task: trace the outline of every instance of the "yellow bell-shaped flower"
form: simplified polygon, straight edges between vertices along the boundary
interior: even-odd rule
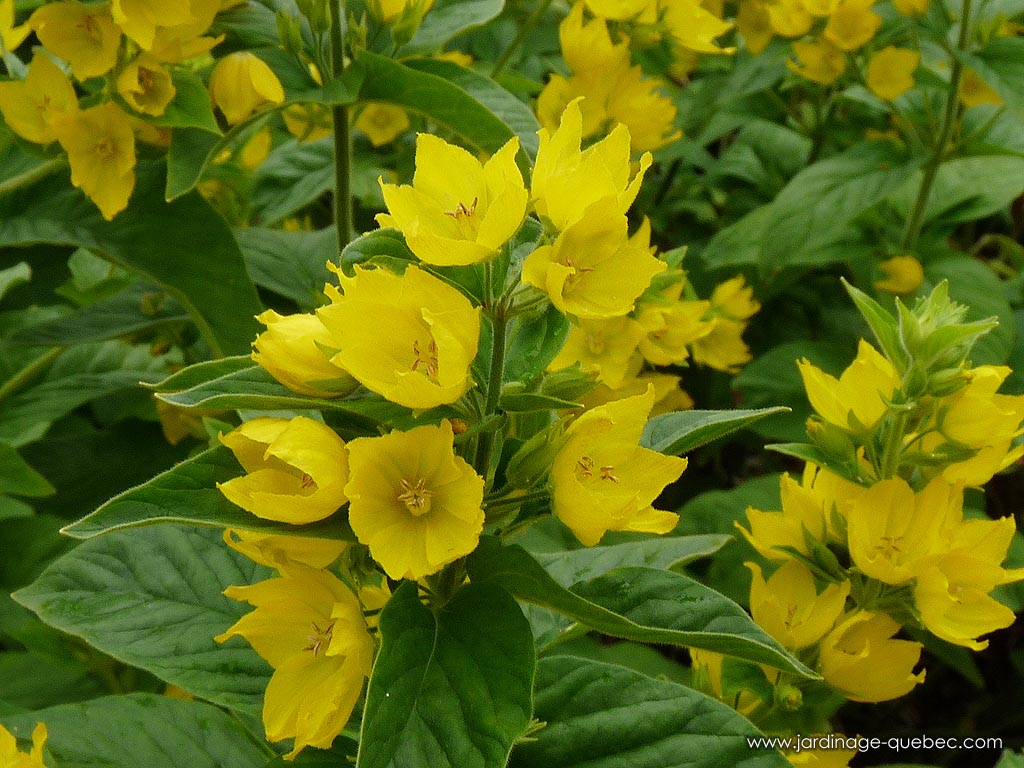
[[[219,60],[210,77],[209,87],[212,100],[224,115],[229,124],[237,124],[267,105],[283,103],[285,96],[280,81],[268,65],[252,53],[245,51],[230,54]]]
[[[252,359],[271,374],[279,382],[299,393],[315,397],[335,397],[351,393],[359,383],[344,369],[331,362],[330,358],[333,353],[328,351],[336,346],[336,341],[317,315],[312,313],[304,314],[281,315],[272,310],[267,310],[256,318],[268,328],[253,341]]]

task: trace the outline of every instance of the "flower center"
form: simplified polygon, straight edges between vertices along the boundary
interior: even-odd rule
[[[116,146],[109,138],[105,138],[95,144],[94,149],[95,153],[103,160],[110,160],[117,156]]]
[[[880,552],[883,557],[891,561],[901,554],[901,550],[899,544],[902,540],[903,536],[882,536],[880,545],[876,545],[876,550]]]
[[[597,356],[604,353],[607,345],[606,340],[602,335],[588,333],[586,336],[586,343],[588,351],[593,355]]]
[[[468,219],[474,215],[478,204],[478,197],[474,197],[472,202],[468,207],[460,201],[457,205],[456,208],[450,211],[444,211],[445,215],[452,217],[457,221],[459,221],[464,217]]]
[[[404,503],[409,512],[417,517],[427,514],[431,508],[431,498],[435,493],[425,487],[426,483],[425,478],[419,478],[413,483],[403,478],[400,481],[403,491],[397,498]]]
[[[154,73],[147,69],[140,67],[138,71],[138,82],[143,92],[147,92],[153,88],[155,83],[155,78]]]
[[[427,377],[436,383],[437,379],[438,365],[438,349],[435,341],[431,338],[427,346],[426,350],[423,350],[418,339],[413,341],[413,351],[414,359],[410,369],[413,371],[422,370]]]
[[[303,648],[304,651],[312,651],[313,655],[316,656],[329,645],[332,639],[335,622],[331,620],[324,628],[320,628],[316,622],[312,622],[313,633],[306,636],[310,643],[307,647]]]
[[[593,458],[584,454],[577,462],[575,468],[575,474],[580,481],[592,479],[595,474],[595,468],[596,464]],[[610,465],[604,465],[597,468],[597,473],[600,480],[607,480],[616,483],[620,482],[619,478],[614,475],[614,466]]]

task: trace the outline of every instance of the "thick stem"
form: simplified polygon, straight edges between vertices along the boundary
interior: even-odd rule
[[[502,54],[496,63],[491,73],[491,78],[496,78],[506,67],[514,54],[535,26],[539,23],[550,4],[552,0],[541,0],[535,11],[520,28],[516,36]]]
[[[953,55],[949,87],[933,154],[925,167],[917,196],[906,226],[901,244],[901,251],[911,252],[915,247],[923,225],[925,214],[936,177],[947,151],[947,146],[958,117],[959,109],[959,93],[963,72],[963,65],[959,57]],[[962,13],[956,51],[961,52],[966,49],[969,36],[971,0],[963,0]]]
[[[335,174],[334,207],[336,233],[339,253],[351,242],[353,231],[353,214],[351,188],[351,161],[352,147],[349,117],[349,108],[345,106],[333,106],[332,113],[334,136],[334,166]],[[345,18],[345,0],[337,0],[334,11],[330,32],[331,46],[332,75],[336,78],[343,76],[345,69],[343,25]]]
[[[0,195],[15,191],[32,185],[62,168],[66,165],[66,158],[57,158],[42,163],[23,173],[0,183]]]

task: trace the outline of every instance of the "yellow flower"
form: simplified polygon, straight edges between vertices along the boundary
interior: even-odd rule
[[[714,323],[702,320],[710,306],[709,301],[677,301],[667,305],[651,304],[642,305],[636,318],[647,334],[639,341],[639,350],[646,360],[655,365],[669,365],[683,361],[690,355],[686,347],[712,331]]]
[[[566,107],[557,130],[552,133],[545,129],[539,130],[540,144],[533,172],[531,193],[538,214],[560,232],[580,219],[590,205],[604,198],[615,199],[618,212],[626,213],[637,195],[644,174],[653,160],[648,152],[641,157],[638,173],[630,180],[630,138],[628,129],[620,124],[605,138],[581,152],[582,118],[579,101],[573,101]]]
[[[742,335],[746,328],[746,323],[733,320],[723,317],[709,319],[710,330],[697,338],[692,344],[692,354],[694,362],[728,373],[736,373],[746,363],[753,359],[750,350],[742,339]]]
[[[814,748],[810,749],[801,749],[800,753],[783,752],[784,756],[790,764],[798,768],[849,768],[849,763],[859,752],[855,749],[839,749]]]
[[[23,753],[18,750],[16,737],[0,724],[0,765],[4,768],[46,768],[43,758],[44,745],[48,735],[45,723],[39,722],[35,727],[32,734],[32,747],[30,752]]]
[[[657,89],[664,84],[661,80],[644,77],[641,66],[634,66],[622,71],[614,81],[607,105],[607,112],[612,121],[625,125],[630,133],[631,149],[636,152],[658,149],[680,138],[682,134],[674,125],[677,112],[674,102]]]
[[[774,32],[769,10],[769,4],[759,0],[741,0],[736,21],[737,30],[743,39],[750,54],[757,55],[764,51],[774,36]]]
[[[802,0],[774,0],[765,4],[766,10],[770,27],[774,33],[787,38],[801,37],[811,29],[814,20]]]
[[[410,266],[402,276],[384,270],[356,267],[354,278],[339,274],[343,294],[328,285],[326,289],[332,300],[330,304],[317,310],[317,315],[333,336],[338,351],[330,361],[347,371],[366,387],[393,402],[415,409],[424,409],[457,401],[473,383],[469,368],[476,355],[480,331],[480,312],[459,291],[415,266]],[[389,330],[386,334],[367,333],[373,328]]]
[[[1024,575],[1005,571],[996,563],[985,561],[964,552],[955,552],[940,558],[931,566],[918,572],[914,591],[915,603],[922,622],[927,629],[941,639],[978,651],[988,647],[988,641],[976,640],[980,636],[1009,626],[1016,620],[1013,611],[987,594],[997,585],[1021,579]]]
[[[686,50],[701,53],[724,54],[733,53],[735,48],[721,48],[714,42],[714,38],[718,37],[731,29],[732,24],[717,17],[695,0],[663,0],[659,8],[661,19],[674,45],[680,46]]]
[[[585,0],[585,4],[588,10],[596,16],[618,21],[624,21],[637,17],[643,13],[650,7],[656,5],[656,0]]]
[[[17,49],[32,31],[29,23],[15,26],[15,9],[14,0],[0,0],[0,42],[5,50],[12,52]]]
[[[404,14],[410,11],[416,11],[422,16],[432,7],[434,0],[367,0],[367,7],[373,17],[378,21],[384,24],[391,25],[398,21]]]
[[[835,82],[845,71],[845,58],[842,50],[833,46],[828,40],[823,39],[808,42],[800,41],[792,43],[793,50],[801,64],[795,63],[791,60],[787,59],[786,63],[788,68],[805,79],[825,85],[829,85]]]
[[[920,54],[917,50],[897,48],[893,46],[887,46],[873,55],[868,65],[866,81],[871,91],[881,98],[888,100],[894,100],[914,86],[913,76],[920,61]],[[910,256],[899,256],[884,262],[882,268],[886,271],[884,264],[891,264],[897,259],[910,259],[917,263],[921,276],[917,281],[918,286],[923,278],[923,273],[918,262]],[[890,292],[899,293],[910,292],[916,289],[917,285],[907,291],[891,290]],[[902,264],[897,262],[893,269],[902,272]],[[878,290],[889,290],[884,288]]]
[[[82,5],[76,2],[57,2],[44,5],[34,12],[28,22],[45,48],[60,58],[68,62],[75,77],[83,81],[106,73],[116,65],[121,35],[121,31],[112,19],[109,4],[93,5]]]
[[[710,299],[711,306],[715,314],[722,315],[729,319],[738,321],[748,319],[760,310],[761,306],[753,297],[753,289],[745,285],[744,276],[738,276],[716,286]]]
[[[847,515],[849,550],[854,563],[865,574],[888,584],[900,584],[913,578],[921,563],[943,549],[940,533],[942,522],[957,519],[962,513],[962,487],[951,485],[939,477],[916,495],[904,480],[897,478],[884,480],[875,484],[854,501]]]
[[[192,16],[192,21],[171,26],[157,26],[148,52],[160,62],[175,63],[183,62],[207,52],[223,40],[225,36],[211,37],[202,36],[210,27],[216,15],[222,8],[219,0],[190,0],[190,9]]]
[[[61,117],[78,109],[78,103],[74,88],[69,79],[47,55],[37,52],[30,63],[25,81],[0,82],[0,111],[11,130],[29,141],[40,144],[47,144],[57,139],[53,124]]]
[[[890,362],[862,338],[859,343],[857,357],[838,379],[818,369],[805,359],[797,362],[811,405],[824,420],[842,428],[856,431],[872,428],[888,410],[887,399],[891,398],[901,382]]]
[[[145,50],[149,50],[153,45],[157,28],[188,24],[193,21],[193,17],[189,0],[112,0],[112,13],[114,21],[121,27],[125,34],[137,43]]]
[[[703,693],[711,695],[720,700],[727,701],[722,685],[723,673],[723,668],[733,660],[721,654],[702,649],[690,648],[689,652],[693,671],[692,682],[693,687]],[[744,689],[737,694],[729,696],[727,702],[729,706],[745,716],[749,714],[762,703],[761,699],[750,690]]]
[[[927,10],[931,0],[893,0],[893,5],[899,13],[905,16],[917,17],[923,15]]]
[[[142,53],[123,69],[117,80],[118,91],[136,111],[155,116],[163,114],[176,93],[170,74],[155,58],[148,54]]]
[[[792,557],[787,550],[791,549],[805,556],[811,556],[811,552],[805,540],[805,532],[818,541],[825,541],[827,513],[820,498],[809,487],[803,486],[787,474],[782,475],[780,486],[782,511],[762,511],[749,506],[746,511],[749,530],[736,523],[737,527],[761,555],[771,560],[784,560]]]
[[[105,219],[110,220],[127,207],[135,182],[134,168],[136,163],[135,141],[131,118],[111,101],[86,110],[68,113],[53,126],[57,138],[68,155],[73,185],[81,189],[98,207]]]
[[[220,435],[220,441],[230,449],[248,474],[217,485],[220,491],[233,503],[261,518],[300,525],[327,518],[348,501],[343,489],[348,479],[348,458],[344,441],[330,428],[307,417],[298,416],[291,419],[266,417],[247,421],[227,435]]]
[[[819,670],[826,681],[850,700],[864,702],[881,702],[901,697],[925,679],[925,673],[913,674],[913,668],[918,662],[922,647],[920,643],[890,638],[900,629],[899,625],[886,614],[858,611],[846,616],[822,642],[820,647]]]
[[[371,555],[392,579],[419,579],[470,553],[476,548],[484,521],[482,506],[484,482],[466,461],[454,453],[451,422],[443,421],[440,426],[428,425],[375,438],[359,438],[349,443],[351,476],[345,490],[350,499],[349,522],[359,541],[369,547]]]
[[[368,631],[359,600],[351,589],[330,573],[296,563],[281,567],[282,575],[253,585],[228,587],[223,594],[233,599],[247,602],[256,608],[214,639],[220,643],[236,636],[243,637],[274,669],[264,698],[263,721],[268,740],[275,741],[294,738],[294,747],[285,757],[290,760],[308,746],[327,750],[349,720],[372,666],[375,644]]]
[[[678,521],[678,514],[654,509],[651,505],[667,484],[677,480],[687,466],[687,459],[664,455],[639,446],[640,437],[655,400],[654,388],[650,386],[644,394],[611,402],[588,411],[576,419],[565,432],[566,442],[555,457],[551,471],[552,511],[586,547],[596,545],[607,531],[631,531],[662,534],[671,531]]]
[[[876,290],[897,294],[905,294],[912,293],[918,289],[924,280],[924,271],[919,261],[911,255],[903,255],[890,258],[880,263],[878,267],[885,277],[873,283]],[[911,52],[916,60],[919,56],[918,52]],[[872,87],[876,94],[883,95],[876,88]],[[872,59],[872,64],[881,54]],[[869,66],[869,80],[871,75]]]
[[[549,365],[548,371],[556,371],[579,362],[585,372],[597,374],[600,381],[615,389],[622,386],[634,360],[640,362],[636,349],[645,332],[643,327],[636,321],[628,317],[617,317],[603,320],[581,320],[570,329],[566,342],[562,349]],[[639,369],[639,365],[631,373]]]
[[[649,244],[650,228],[647,221],[632,238],[627,235],[628,222],[613,199],[607,197],[591,206],[584,217],[561,232],[553,244],[540,246],[526,258],[523,268],[523,281],[545,292],[555,306],[563,313],[586,319],[597,319],[623,316],[632,311],[636,300],[648,287],[653,276],[665,270],[666,264],[653,256]]]
[[[881,24],[881,17],[870,10],[876,0],[842,0],[830,17],[824,32],[824,37],[842,51],[852,51],[858,49],[871,40]]]
[[[232,548],[255,562],[275,569],[293,563],[300,563],[315,568],[326,568],[334,563],[348,546],[347,542],[304,536],[293,536],[227,528],[224,532],[224,542]]]
[[[330,109],[324,105],[311,102],[288,105],[281,113],[287,129],[299,142],[307,142],[316,141],[333,135],[333,119]]]
[[[264,125],[253,134],[246,142],[239,153],[238,160],[242,167],[253,172],[267,159],[272,148],[273,137],[269,125]]]
[[[335,346],[334,338],[316,314],[295,314],[283,316],[272,310],[268,310],[256,317],[268,329],[258,335],[253,345],[252,359],[271,374],[279,382],[299,393],[316,397],[333,397],[348,394],[356,388],[357,382],[347,372],[330,361],[331,354],[326,352]]]
[[[788,560],[765,582],[760,566],[751,562],[744,563],[752,574],[750,597],[750,609],[754,621],[789,650],[799,650],[816,643],[830,631],[843,612],[851,583],[830,584],[819,595],[811,572],[797,560]]]
[[[229,124],[237,124],[267,105],[283,103],[285,96],[280,81],[268,65],[252,53],[245,51],[230,54],[219,60],[210,77],[209,88],[214,104],[221,110]]]
[[[393,141],[407,131],[410,126],[410,122],[407,111],[401,107],[391,104],[371,102],[363,108],[355,122],[355,127],[367,135],[373,147],[380,147]]]
[[[418,134],[416,145],[416,168],[412,186],[380,183],[389,213],[377,215],[378,224],[401,229],[412,252],[424,262],[442,266],[466,265],[482,262],[495,256],[499,248],[515,234],[525,217],[528,195],[515,160],[519,146],[517,138],[511,139],[483,165],[467,151],[430,134]]]

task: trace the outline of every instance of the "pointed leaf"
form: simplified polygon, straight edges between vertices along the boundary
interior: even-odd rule
[[[671,644],[705,649],[782,669],[810,678],[818,677],[755,624],[741,607],[722,595],[681,574],[645,568],[622,568],[593,580],[577,584],[570,591],[558,584],[530,554],[518,546],[504,546],[495,538],[483,537],[477,549],[468,559],[467,566],[473,583],[497,583],[520,599],[559,612],[605,634],[641,642]]]
[[[59,766],[101,766],[105,768],[180,768],[184,758],[190,768],[262,768],[271,753],[265,745],[261,744],[235,719],[228,714],[207,704],[144,693],[103,697],[80,703],[57,706],[35,712],[0,718],[0,724],[12,731],[18,739],[29,739],[37,722],[45,722],[48,732],[46,750],[54,755]]]
[[[81,638],[94,647],[126,663],[141,668],[206,700],[252,714],[261,712],[263,693],[272,670],[246,643],[219,645],[213,640],[247,612],[248,606],[221,595],[226,586],[252,583],[266,577],[267,569],[228,549],[217,532],[162,526],[133,531],[125,531],[82,544],[49,566],[36,582],[14,594],[17,601],[36,612],[47,624]]]
[[[788,413],[791,408],[780,406],[753,410],[702,411],[698,410],[682,411],[659,415],[649,420],[645,426],[641,439],[641,445],[665,454],[676,455],[685,453],[775,414]]]
[[[430,9],[410,42],[400,48],[398,55],[405,57],[422,54],[431,54],[439,52],[447,41],[461,33],[486,23],[501,13],[505,4],[504,0],[439,0]]]
[[[654,679],[624,667],[566,656],[556,656],[539,662],[536,690],[537,718],[546,723],[531,742],[523,744],[515,751],[510,768],[723,768],[787,768],[791,764],[776,750],[748,746],[748,740],[762,736],[752,724],[728,706],[678,683]]]
[[[514,740],[524,732],[531,719],[535,654],[529,626],[515,600],[495,584],[474,584],[462,588],[449,603],[434,614],[420,602],[415,584],[406,581],[389,601],[380,617],[381,646],[369,684],[357,768],[398,768],[402,766],[429,766],[433,768],[505,768]]]

